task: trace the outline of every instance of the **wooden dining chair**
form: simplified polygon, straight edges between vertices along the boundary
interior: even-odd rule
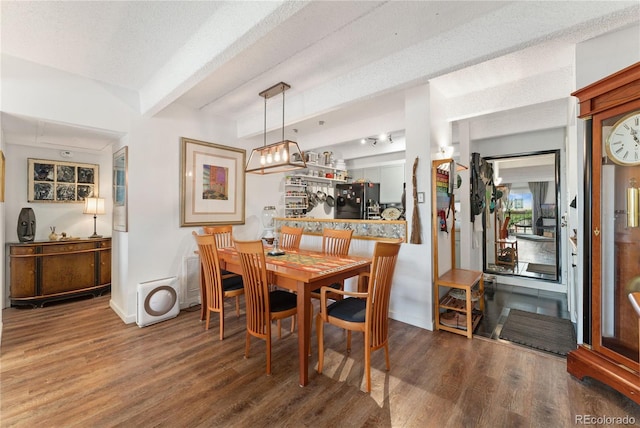
[[[280,240],[279,238],[278,248],[282,250],[297,250],[299,249],[303,231],[303,228],[300,228],[283,225],[280,230]],[[278,320],[278,337],[281,338],[281,320]],[[291,324],[291,332],[293,333],[295,329],[295,317],[293,317]],[[272,278],[267,278],[272,282]]]
[[[323,229],[322,250],[324,254],[339,256],[347,256],[349,252],[351,239],[353,234],[353,230],[344,230],[328,229]],[[320,299],[320,288],[311,291],[311,297],[313,298]],[[335,283],[328,285],[331,287],[337,289],[343,289],[344,284],[342,283]],[[339,298],[341,297],[337,296],[335,297]]]
[[[400,243],[376,242],[371,269],[369,273],[361,274],[359,280],[364,282],[359,289],[364,289],[365,280],[368,288],[366,292],[353,292],[338,290],[325,286],[321,287],[320,312],[316,319],[319,352],[318,363],[318,373],[322,374],[324,354],[324,342],[323,333],[324,323],[328,323],[347,330],[347,352],[351,350],[351,331],[362,331],[364,335],[364,352],[366,383],[367,391],[371,392],[371,352],[384,347],[385,352],[386,368],[390,370],[388,342],[388,318],[390,294],[395,266],[400,248]],[[338,293],[346,297],[329,304],[329,293]]]
[[[341,230],[324,228],[322,238],[322,253],[341,256],[348,255],[353,232],[353,230]]]
[[[324,228],[322,238],[322,252],[325,254],[339,256],[347,256],[349,252],[351,239],[353,234],[353,230],[341,230]],[[344,289],[344,281],[337,283],[328,284],[329,287],[339,290]],[[320,299],[320,287],[311,291],[310,296],[311,298]],[[337,294],[329,294],[330,298],[335,299],[341,299],[343,295]],[[313,320],[314,310],[313,305],[311,305],[310,312],[311,316],[311,320]],[[309,347],[309,355],[311,352],[311,344]],[[311,328],[312,323],[309,323],[309,330]]]
[[[266,373],[271,374],[271,321],[283,319],[297,314],[297,298],[295,294],[280,290],[270,290],[267,278],[266,260],[262,241],[236,241],[235,246],[238,252],[242,268],[245,293],[247,329],[246,335],[245,358],[249,357],[250,337],[253,336],[266,341],[267,364]]]
[[[212,235],[215,237],[216,249],[234,247],[233,232],[231,225],[222,225],[220,226],[203,226],[203,233]],[[241,278],[241,275],[222,269],[221,274],[224,280],[226,280],[233,277]],[[205,309],[206,296],[202,295],[201,298],[202,303],[201,320],[206,319],[206,307]],[[201,290],[203,290],[203,294],[207,291],[201,275]]]
[[[209,234],[214,235],[216,242],[217,248],[227,248],[235,246],[234,245],[232,225],[223,225],[221,226],[203,226],[203,234]]]
[[[279,248],[285,250],[297,250],[299,249],[303,231],[303,228],[299,228],[283,225],[280,230]]]
[[[223,275],[221,270],[215,238],[214,236],[209,234],[199,235],[194,230],[192,233],[196,241],[201,262],[201,281],[204,281],[206,293],[201,304],[206,307],[205,320],[205,330],[209,329],[211,312],[215,312],[219,313],[220,323],[220,340],[224,339],[224,298],[235,297],[236,309],[236,316],[239,316],[239,296],[244,294],[244,290],[242,277],[236,274],[230,275]]]

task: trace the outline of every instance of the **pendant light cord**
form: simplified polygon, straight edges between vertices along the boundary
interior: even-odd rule
[[[285,91],[283,86],[282,96],[283,100],[282,101],[282,137],[281,141],[284,141],[284,134],[285,114],[285,95],[286,89]]]

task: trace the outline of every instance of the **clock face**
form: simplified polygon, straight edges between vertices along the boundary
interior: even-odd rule
[[[638,111],[626,116],[621,119],[613,126],[612,131],[607,139],[605,147],[608,157],[614,162],[621,165],[640,165],[640,111]]]

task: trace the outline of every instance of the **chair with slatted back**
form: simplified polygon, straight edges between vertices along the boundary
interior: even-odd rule
[[[341,256],[345,256],[349,253],[351,238],[352,240],[353,230],[342,230],[323,228],[322,248],[322,252],[329,255]],[[334,283],[327,285],[330,287],[341,291],[344,287],[344,282]],[[311,291],[310,296],[311,298],[320,299],[320,287]],[[329,294],[330,298],[335,299],[339,299],[343,297],[339,294]],[[314,309],[312,304],[310,309],[311,317],[313,321]],[[311,346],[309,346],[309,355],[311,352]],[[311,322],[309,327],[311,330]]]
[[[282,225],[280,231],[279,248],[283,250],[295,250],[299,249],[303,231],[303,228],[299,228]]]
[[[231,225],[223,225],[221,226],[204,226],[202,231],[206,234],[212,234],[215,238],[217,248],[233,248],[234,246],[233,230]],[[235,276],[241,277],[241,275],[222,269],[222,274],[224,278],[229,278]]]
[[[235,246],[238,252],[243,273],[243,278],[245,293],[247,329],[246,335],[245,358],[249,357],[250,341],[251,336],[266,340],[267,365],[266,370],[267,374],[271,374],[271,321],[283,319],[297,314],[297,298],[295,294],[280,290],[270,290],[267,275],[264,247],[261,241],[236,241]]]
[[[347,330],[347,351],[351,350],[351,331],[360,331],[364,333],[364,351],[366,383],[367,391],[371,392],[371,352],[384,347],[385,352],[386,368],[390,370],[388,343],[388,318],[390,294],[395,267],[400,247],[400,243],[376,242],[371,269],[369,273],[359,275],[362,285],[358,289],[365,289],[363,283],[367,282],[366,292],[353,292],[338,290],[325,286],[321,287],[320,311],[316,319],[316,327],[319,351],[318,362],[318,373],[321,374],[323,369],[324,351],[323,329],[325,322]],[[343,299],[329,303],[329,293],[337,293],[343,295]]]
[[[323,228],[322,251],[323,253],[331,255],[348,255],[353,232],[353,230],[342,230]]]
[[[300,245],[301,240],[303,231],[303,228],[300,228],[283,225],[280,230],[280,236],[278,244],[278,248],[282,250],[298,250]],[[294,332],[295,328],[295,317],[293,317],[291,324],[291,332]],[[278,324],[278,337],[281,338],[281,323],[279,319]]]
[[[235,275],[228,277],[223,277],[218,255],[215,237],[209,234],[199,235],[194,230],[192,233],[196,241],[201,262],[201,281],[204,281],[206,292],[202,304],[206,309],[205,317],[206,319],[205,329],[209,330],[210,318],[211,312],[218,312],[220,320],[220,340],[224,339],[224,298],[236,297],[236,316],[239,316],[239,296],[245,293],[241,276]]]
[[[339,256],[347,256],[349,252],[351,239],[353,234],[353,230],[340,230],[323,228],[322,251],[325,254]],[[311,291],[311,297],[318,299],[320,298],[320,288]],[[335,283],[330,285],[331,288],[342,289],[343,287],[343,283]]]
[[[206,234],[211,234],[215,236],[217,248],[227,248],[235,246],[234,245],[232,225],[223,225],[221,226],[204,226],[202,231]]]

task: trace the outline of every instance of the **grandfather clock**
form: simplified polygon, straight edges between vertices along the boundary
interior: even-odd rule
[[[591,377],[612,387],[640,404],[639,326],[628,294],[640,290],[640,224],[639,220],[640,168],[640,62],[622,70],[573,93],[579,100],[579,118],[584,119],[585,133],[585,151],[584,292],[584,344],[568,354],[567,371],[580,379]]]

